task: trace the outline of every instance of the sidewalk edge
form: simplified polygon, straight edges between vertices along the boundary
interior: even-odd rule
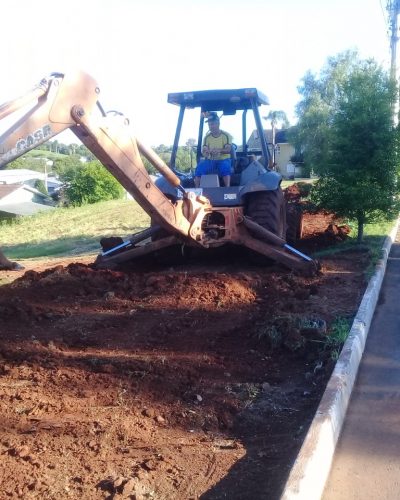
[[[382,249],[382,256],[376,266],[375,271],[369,282],[354,320],[347,340],[344,345],[302,446],[292,468],[280,500],[319,500],[322,495],[330,470],[336,445],[339,437],[354,384],[372,319],[378,299],[391,247],[396,237],[400,222],[399,218],[390,234],[386,237]]]

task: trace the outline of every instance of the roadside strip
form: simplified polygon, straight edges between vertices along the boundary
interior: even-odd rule
[[[328,478],[336,446],[342,427],[364,349],[371,322],[378,299],[386,268],[387,260],[398,230],[400,219],[398,219],[390,235],[386,237],[382,250],[382,256],[376,266],[374,274],[369,282],[348,336],[323,395],[321,401],[302,446],[292,468],[280,500],[319,500],[322,496],[325,484]]]

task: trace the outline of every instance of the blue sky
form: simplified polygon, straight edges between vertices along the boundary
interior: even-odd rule
[[[362,57],[372,57],[388,68],[390,59],[388,35],[384,17],[386,0],[245,0],[186,0],[106,0],[43,0],[39,3],[28,0],[3,0],[0,38],[2,49],[2,79],[0,83],[0,103],[23,93],[44,76],[54,71],[81,69],[93,75],[101,87],[101,101],[106,109],[118,109],[129,117],[138,137],[148,145],[172,144],[178,109],[166,103],[167,92],[214,88],[258,87],[270,97],[271,109],[284,110],[294,123],[294,108],[299,99],[297,87],[308,69],[318,73],[327,58],[347,49],[357,48]]]

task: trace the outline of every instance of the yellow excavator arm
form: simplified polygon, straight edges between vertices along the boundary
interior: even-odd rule
[[[147,148],[134,136],[129,120],[119,113],[106,113],[99,101],[100,90],[96,81],[84,71],[66,75],[55,73],[44,79],[27,94],[0,106],[0,126],[6,125],[7,130],[0,136],[0,169],[14,159],[69,128],[113,175],[151,217],[152,227],[132,236],[129,241],[121,244],[125,251],[119,253],[119,246],[106,251],[100,256],[101,264],[118,263],[172,245],[181,243],[208,248],[231,243],[249,248],[290,268],[309,273],[316,272],[315,261],[286,244],[284,239],[262,227],[246,216],[243,206],[212,207],[208,199],[191,191],[185,191],[176,175],[152,150]],[[182,198],[172,203],[167,197],[152,181],[143,164],[141,155],[147,158],[169,183],[182,191]],[[158,232],[160,228],[164,230],[164,236],[140,245]]]
[[[66,75],[55,73],[44,79],[27,94],[0,106],[0,122],[22,112],[0,137],[0,168],[21,155],[43,143],[65,130],[70,129],[116,178],[149,215],[154,222],[171,233],[190,237],[190,220],[194,212],[207,206],[207,200],[202,200],[200,204],[194,197],[186,197],[174,204],[164,195],[152,181],[143,164],[141,154],[147,158],[174,187],[180,188],[180,180],[155,152],[146,147],[134,137],[131,126],[128,119],[117,113],[106,114],[99,101],[100,88],[95,80],[84,72]]]

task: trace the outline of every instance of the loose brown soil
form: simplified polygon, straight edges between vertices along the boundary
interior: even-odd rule
[[[324,320],[329,328],[336,317],[351,317],[357,308],[365,286],[363,274],[368,254],[343,252],[322,260],[322,274],[313,278],[300,277],[280,267],[245,267],[236,257],[153,268],[139,267],[124,271],[94,270],[88,262],[64,261],[49,267],[37,262],[35,269],[13,274],[19,278],[0,288],[1,331],[0,336],[0,498],[47,499],[100,499],[104,498],[163,499],[277,499],[321,397],[333,365],[328,351],[323,349],[324,335],[305,325],[304,321]],[[302,250],[315,250],[344,238],[336,229],[324,233],[332,219],[328,213],[306,217]],[[5,270],[1,277],[11,276]]]

